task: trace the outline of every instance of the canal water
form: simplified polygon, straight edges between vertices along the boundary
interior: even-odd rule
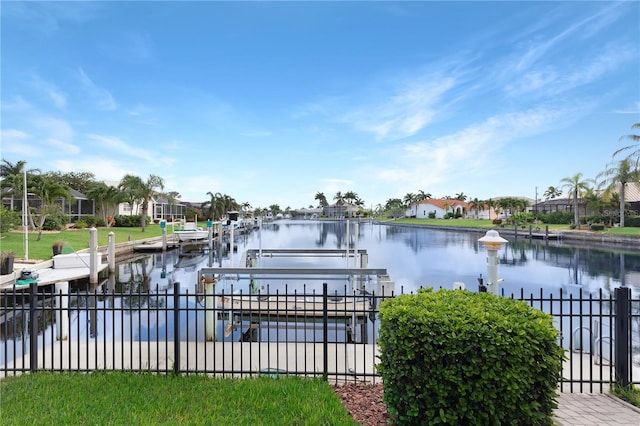
[[[454,283],[463,283],[467,290],[477,291],[479,275],[486,277],[487,263],[487,251],[478,240],[485,233],[444,230],[411,226],[383,225],[367,222],[357,224],[344,222],[279,220],[262,224],[262,229],[235,238],[234,251],[224,250],[221,259],[218,253],[197,249],[148,255],[134,261],[120,263],[118,281],[132,280],[129,271],[139,272],[143,261],[150,287],[166,288],[176,282],[193,293],[196,289],[198,269],[205,267],[244,267],[242,254],[248,250],[296,248],[294,249],[346,249],[348,240],[349,249],[364,249],[368,252],[368,268],[386,268],[396,292],[412,292],[421,287],[453,288]],[[606,296],[623,284],[632,288],[634,293],[640,290],[640,249],[615,249],[595,246],[576,245],[566,241],[533,240],[520,236],[516,238],[504,235],[508,242],[498,252],[499,261],[498,272],[501,292],[506,295],[525,293],[539,294],[541,288],[546,293],[597,293],[600,288]],[[346,258],[263,258],[258,261],[262,267],[322,267],[343,268],[357,266],[352,258],[348,264]],[[260,286],[270,285],[282,292],[286,283],[289,291],[293,291],[292,282],[267,283],[262,282]],[[317,284],[308,283],[312,288],[317,289]]]
[[[329,221],[280,220],[263,224],[261,229],[237,236],[232,244],[223,244],[223,250],[209,250],[202,244],[184,247],[164,253],[139,253],[133,258],[119,262],[115,274],[91,293],[78,292],[70,302],[70,339],[81,341],[96,338],[107,341],[160,341],[174,339],[173,318],[166,312],[173,307],[174,299],[168,296],[176,285],[188,297],[180,297],[180,341],[200,341],[205,340],[202,292],[198,279],[201,268],[246,267],[245,252],[272,249],[338,249],[367,250],[367,268],[386,268],[395,294],[413,292],[422,287],[452,289],[461,282],[468,290],[477,291],[480,273],[486,278],[487,250],[477,241],[485,233],[456,231],[410,226]],[[503,235],[509,242],[499,250],[498,276],[503,279],[500,291],[506,295],[553,294],[565,297],[603,293],[606,297],[623,284],[631,288],[635,298],[640,290],[640,248],[625,249],[578,245],[565,241],[544,241]],[[326,277],[310,278],[280,277],[256,282],[228,279],[222,280],[216,292],[248,294],[257,291],[269,294],[305,294],[321,292],[323,282],[329,281],[330,292],[361,289],[377,292],[373,282],[330,281]],[[5,364],[22,355],[26,349],[24,335],[28,311],[18,307],[0,331],[0,364]],[[296,257],[262,257],[257,260],[257,267],[332,268],[353,268],[358,266],[353,258],[300,256]],[[46,315],[39,327],[38,347],[55,343],[55,315]],[[220,320],[217,331],[218,340],[237,341],[243,338],[242,327],[225,334],[225,324]],[[266,330],[257,338],[261,341],[274,341],[290,331]],[[287,335],[286,339],[306,340],[311,330],[296,330],[294,337]],[[334,333],[329,338],[342,342],[348,337]],[[597,324],[598,328],[611,328],[611,324]],[[564,325],[565,333],[571,333],[572,327]],[[593,323],[582,328],[593,328]]]

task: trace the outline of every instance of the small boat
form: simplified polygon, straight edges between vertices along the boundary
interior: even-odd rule
[[[178,236],[179,240],[183,242],[187,241],[191,241],[200,240],[208,238],[208,230],[206,230],[201,227],[197,227],[195,222],[186,222],[182,229],[176,230],[175,229],[174,234]]]

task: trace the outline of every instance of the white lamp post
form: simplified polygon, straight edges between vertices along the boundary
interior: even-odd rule
[[[501,246],[508,242],[507,240],[501,237],[497,231],[493,230],[490,230],[486,232],[485,236],[477,240],[486,247],[488,253],[487,260],[487,275],[489,292],[499,296],[498,269],[498,259],[497,252]]]

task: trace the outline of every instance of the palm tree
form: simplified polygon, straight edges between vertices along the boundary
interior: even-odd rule
[[[325,194],[322,192],[317,192],[315,195],[314,199],[318,201],[319,203],[319,207],[325,208],[324,207],[328,206],[328,203]]]
[[[640,181],[640,172],[637,170],[631,170],[630,159],[626,158],[611,166],[604,171],[597,175],[597,179],[603,178],[599,186],[600,187],[605,187],[605,199],[619,186],[620,202],[620,227],[624,227],[625,197],[625,189],[628,183]]]
[[[146,226],[146,222],[149,206],[149,202],[161,192],[164,188],[164,180],[159,176],[151,174],[145,182],[140,177],[127,174],[121,181],[119,186],[128,194],[128,198],[133,202],[137,201],[141,201],[141,229],[144,233]]]
[[[551,199],[553,199],[562,195],[562,191],[559,189],[553,186],[549,186],[547,190],[544,192],[543,196],[544,196],[546,200]]]
[[[358,199],[358,194],[353,191],[347,191],[343,196],[345,200],[351,204],[354,204],[357,199]]]
[[[114,216],[117,211],[117,205],[124,200],[124,196],[123,192],[113,186],[109,186],[102,182],[95,182],[89,189],[86,194],[88,198],[96,202],[97,205],[103,219],[109,228],[113,223],[107,218],[110,216]]]
[[[461,201],[466,201],[467,197],[463,192],[456,194],[455,199]]]
[[[142,231],[143,233],[145,231],[146,223],[146,219],[148,215],[149,203],[152,199],[158,195],[164,188],[164,181],[161,177],[151,174],[148,178],[143,184],[140,188],[140,196],[142,200],[142,219],[141,223]]]
[[[408,193],[404,196],[403,201],[403,203],[405,207],[406,208],[410,208],[415,201],[416,199],[416,195],[412,193]],[[417,214],[417,204],[416,206],[416,216]]]
[[[604,215],[604,211],[606,204],[603,198],[599,192],[591,188],[590,188],[583,194],[583,201],[587,207],[588,211],[594,214],[600,215],[600,216]]]
[[[11,189],[11,205],[10,209],[13,209],[15,199],[21,199],[23,195],[23,189],[24,185],[23,181],[27,162],[23,160],[18,161],[14,164],[3,158],[0,167],[0,189]],[[31,169],[26,171],[28,175],[41,172],[39,169]],[[27,182],[30,179],[27,175]]]
[[[480,218],[479,217],[479,210],[484,210],[485,206],[485,203],[477,198],[478,197],[476,197],[471,200],[470,205],[471,209],[476,211],[476,219]]]
[[[35,209],[37,220],[33,220],[33,216],[31,214],[32,223],[39,232],[36,240],[40,241],[42,232],[42,228],[47,217],[51,214],[61,212],[61,207],[55,202],[61,198],[71,199],[68,189],[64,186],[42,175],[31,176],[29,184],[30,189],[41,201],[40,206]]]
[[[443,207],[445,211],[445,218],[448,214],[448,211],[451,206],[449,202],[445,202],[444,204],[443,202]]]
[[[222,203],[222,194],[218,192],[213,194],[210,190],[206,194],[210,196],[210,200],[202,203],[201,207],[203,210],[208,208],[208,216],[211,220],[215,220],[222,217],[224,207]]]
[[[344,203],[344,195],[340,192],[342,191],[338,191],[334,196],[334,200],[336,200],[336,205],[343,205]]]
[[[425,193],[423,190],[419,190],[417,196],[416,195],[417,201],[422,201],[426,199],[431,199],[432,197],[433,196],[429,193]]]
[[[167,199],[167,203],[169,206],[169,216],[173,218],[174,216],[174,208],[177,204],[177,202],[181,197],[180,193],[176,191],[169,191],[171,192],[166,192],[160,195]]]
[[[133,175],[127,174],[121,180],[118,186],[119,189],[124,193],[123,198],[126,199],[129,204],[130,208],[130,215],[133,215],[133,211],[134,207],[141,199],[139,194],[139,190],[143,183],[141,178]]]
[[[568,189],[571,199],[573,199],[574,219],[574,226],[578,227],[579,221],[579,212],[578,210],[579,198],[589,187],[589,183],[593,181],[589,180],[582,180],[582,173],[578,173],[575,175],[570,177],[566,177],[560,180],[564,187]]]
[[[627,152],[627,156],[625,159],[629,160],[635,171],[639,171],[640,167],[640,135],[636,134],[630,134],[621,137],[620,140],[628,139],[634,142],[633,144],[626,146],[613,153],[614,157],[619,154],[623,152]],[[634,129],[640,129],[640,123],[634,123],[631,128]]]

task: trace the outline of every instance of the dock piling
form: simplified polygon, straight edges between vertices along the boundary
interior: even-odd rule
[[[201,279],[203,280],[205,289],[205,337],[206,341],[216,341],[217,322],[216,318],[217,316],[215,312],[215,305],[216,279],[209,280],[203,276]]]
[[[115,270],[115,236],[114,232],[109,232],[108,237],[108,244],[107,255],[108,267],[109,273],[113,273]]]
[[[90,283],[95,285],[98,284],[98,251],[97,234],[97,230],[94,226],[90,230],[89,248],[90,256]]]
[[[55,283],[56,301],[56,336],[57,340],[68,340],[69,332],[69,317],[68,313],[69,289],[69,281],[63,281]]]

